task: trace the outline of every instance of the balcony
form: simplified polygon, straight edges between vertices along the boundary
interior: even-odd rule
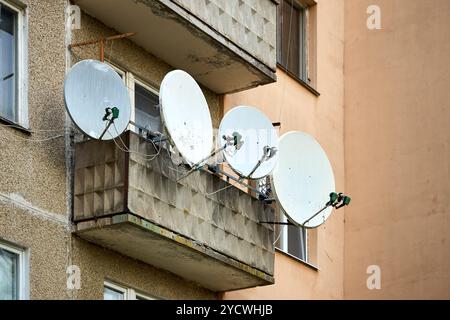
[[[276,67],[276,3],[271,0],[111,0],[106,4],[104,0],[75,0],[74,3],[80,6],[85,12],[121,33],[138,32],[131,40],[159,58],[176,68],[185,70],[191,74],[204,86],[219,94],[234,92],[258,86],[276,81],[275,71]]]
[[[273,208],[233,186],[215,194],[209,194],[228,185],[222,178],[200,170],[177,183],[175,166],[164,148],[154,161],[146,161],[136,153],[155,154],[154,146],[132,132],[127,132],[122,135],[125,145],[133,152],[127,153],[119,149],[113,141],[90,140],[77,143],[75,149],[74,204],[73,220],[76,234],[83,239],[176,274],[213,291],[226,291],[270,284],[274,283],[274,263],[273,226],[257,223],[273,219]]]

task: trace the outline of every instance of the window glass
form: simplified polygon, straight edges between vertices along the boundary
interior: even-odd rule
[[[9,251],[0,247],[0,300],[14,300],[19,299],[19,255],[15,253]]]
[[[278,33],[280,50],[278,56],[278,63],[295,76],[305,81],[307,77],[306,72],[306,28],[305,9],[299,6],[295,0],[283,0],[279,9],[279,24]]]
[[[307,261],[306,252],[306,230],[305,228],[289,225],[287,228],[287,252],[292,255],[304,261]]]
[[[146,296],[139,294],[136,293],[136,297],[135,295],[136,300],[155,300],[154,298]]]
[[[0,116],[12,121],[17,121],[16,106],[17,69],[16,65],[17,55],[17,13],[0,3]]]
[[[275,225],[275,246],[281,250],[303,261],[308,262],[307,251],[307,229],[300,227],[292,225]],[[278,212],[279,218],[275,221],[285,222],[289,221],[284,214],[281,213],[279,208]]]
[[[161,124],[159,108],[158,109],[159,101],[159,96],[147,89],[143,86],[135,82],[135,121],[138,126],[145,128],[149,130],[157,132],[161,132]]]
[[[104,289],[104,300],[124,300],[124,293],[119,291],[105,286]]]

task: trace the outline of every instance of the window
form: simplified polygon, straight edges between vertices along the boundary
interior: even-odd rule
[[[277,58],[279,65],[289,73],[301,80],[308,83],[307,60],[307,9],[300,4],[298,0],[281,0],[278,9],[278,56]]]
[[[291,225],[283,226],[277,231],[281,232],[277,245],[278,248],[283,251],[303,261],[308,262],[307,245],[307,230],[304,228]],[[281,219],[282,222],[288,222],[287,218],[283,215]]]
[[[127,297],[127,293],[125,288],[122,288],[114,284],[110,283],[105,283],[104,288],[104,300],[128,300]]]
[[[22,48],[21,42],[22,40],[22,21],[23,19],[21,10],[10,4],[4,0],[0,0],[0,117],[10,122],[14,122],[26,127],[28,126],[27,114],[23,108],[24,104],[21,100],[22,94],[21,86]]]
[[[6,244],[0,243],[0,300],[17,300],[26,298],[26,288],[27,282],[26,271],[26,263],[23,250]]]
[[[159,98],[157,93],[155,90],[141,82],[136,80],[134,88],[135,123],[139,126],[155,132],[161,132],[161,122],[159,108]]]
[[[147,295],[136,291],[136,290],[130,288],[126,288],[105,280],[104,287],[104,300],[155,300],[156,298]]]
[[[156,132],[161,132],[162,127],[159,109],[159,98],[158,91],[143,81],[137,79],[134,74],[122,70],[114,65],[110,64],[124,81],[128,88],[131,99],[132,111],[131,121],[133,121],[136,125],[131,127],[133,131],[139,134],[144,134],[144,129]]]
[[[275,244],[278,249],[303,261],[308,263],[307,242],[307,229],[291,225],[275,225]],[[270,179],[268,175],[267,177],[258,181],[257,189],[271,199],[272,195]],[[286,216],[280,212],[282,208],[276,208],[277,216],[275,217],[275,221],[283,222],[288,222]]]

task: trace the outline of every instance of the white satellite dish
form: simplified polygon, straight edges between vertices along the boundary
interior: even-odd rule
[[[303,226],[307,228],[316,228],[325,222],[330,215],[333,208],[330,206],[326,208],[316,216],[313,215],[323,208],[330,199],[330,193],[335,192],[335,182],[332,168],[328,158],[325,152],[317,141],[311,136],[302,132],[288,132],[281,137],[279,143],[279,153],[277,166],[273,172],[272,185],[275,195],[281,207],[291,222],[299,226]]]
[[[270,120],[260,111],[254,107],[244,106],[239,106],[228,111],[222,120],[219,129],[219,140],[223,140],[222,137],[231,137],[234,133],[238,133],[242,138],[243,145],[238,149],[235,147],[230,147],[224,150],[224,155],[225,159],[233,170],[242,178],[260,179],[270,174],[274,168],[277,162],[278,135]]]
[[[108,65],[99,61],[93,60],[84,60],[74,65],[65,78],[64,95],[66,108],[72,120],[81,131],[88,136],[94,139],[109,140],[114,139],[125,131],[130,121],[131,113],[131,109],[130,100],[127,88],[118,74]]]
[[[167,73],[161,84],[160,93],[161,117],[168,134],[169,139],[189,165],[197,164],[209,156],[213,147],[213,130],[211,117],[207,102],[200,87],[192,77],[186,72],[177,70]]]

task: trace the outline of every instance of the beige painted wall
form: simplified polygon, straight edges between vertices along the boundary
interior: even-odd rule
[[[449,173],[450,145],[450,92],[448,88],[450,81],[450,0],[345,0],[345,170],[346,191],[353,196],[353,204],[346,210],[345,237],[345,298],[391,299],[404,298],[450,298],[450,177]],[[380,5],[382,15],[382,30],[369,31],[366,27],[366,8],[372,4]],[[381,269],[381,290],[368,290],[366,286],[366,270],[369,265],[378,265]]]
[[[344,125],[343,104],[344,100],[343,73],[344,62],[343,58],[344,48],[344,0],[322,0],[317,2],[317,19],[319,23],[317,29],[317,90],[322,94],[318,98],[281,70],[277,70],[278,82],[225,97],[225,109],[240,105],[251,105],[259,108],[274,122],[281,121],[281,133],[293,130],[299,130],[312,134],[327,152],[334,171],[337,190],[344,191]],[[318,231],[318,251],[317,263],[319,267],[318,271],[281,253],[276,253],[275,266],[275,285],[226,293],[224,299],[320,299],[324,298],[337,299],[343,298],[344,250],[344,209],[333,214],[329,220]]]

